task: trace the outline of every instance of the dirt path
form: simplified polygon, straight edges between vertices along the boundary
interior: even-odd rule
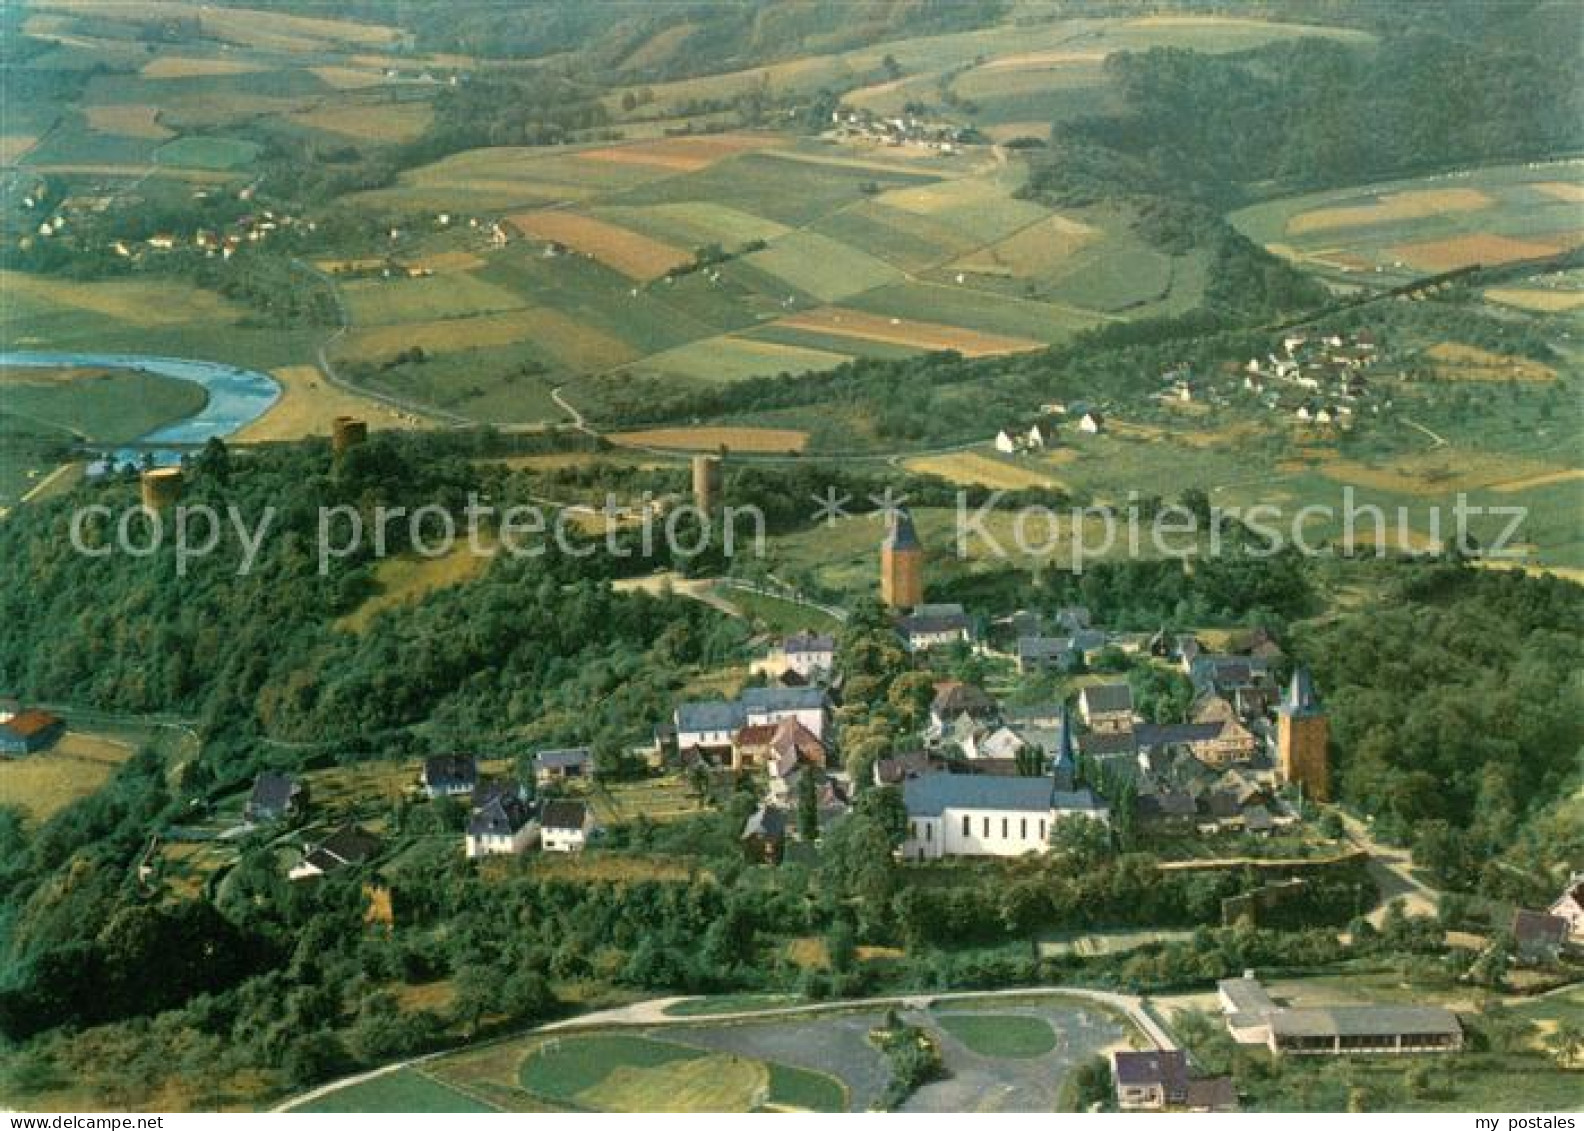
[[[1365,917],[1375,927],[1381,926],[1391,902],[1401,897],[1408,913],[1418,915],[1434,915],[1438,912],[1440,893],[1420,879],[1414,870],[1410,850],[1385,845],[1376,840],[1366,823],[1338,808],[1348,838],[1369,854],[1368,870],[1380,889],[1382,902]]]

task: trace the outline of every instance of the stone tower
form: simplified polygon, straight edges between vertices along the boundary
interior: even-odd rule
[[[335,456],[344,455],[348,450],[365,442],[368,434],[366,421],[348,416],[337,416],[332,422],[332,451]]]
[[[881,598],[883,603],[892,609],[911,609],[923,603],[923,550],[909,512],[898,510],[892,514],[890,527],[881,549]]]
[[[183,474],[180,467],[161,467],[142,471],[140,478],[140,495],[142,506],[152,512],[163,512],[176,503],[180,496],[183,482]]]
[[[693,501],[699,510],[706,514],[714,514],[720,502],[722,479],[722,464],[721,457],[714,455],[695,455],[692,460],[692,483]]]
[[[1300,664],[1295,670],[1286,695],[1278,711],[1278,749],[1281,774],[1286,781],[1300,783],[1307,798],[1323,802],[1331,800],[1328,743],[1328,721],[1318,701],[1308,669]]]

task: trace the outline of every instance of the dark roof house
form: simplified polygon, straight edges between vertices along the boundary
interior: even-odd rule
[[[244,818],[253,823],[278,820],[299,813],[306,807],[307,797],[306,787],[291,776],[271,771],[263,771],[257,775],[252,790],[244,807]]]

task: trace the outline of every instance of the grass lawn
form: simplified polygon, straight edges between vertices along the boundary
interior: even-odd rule
[[[248,165],[262,149],[257,143],[240,139],[220,137],[184,137],[161,146],[155,154],[156,160],[162,164],[220,170],[236,169]]]
[[[785,1007],[797,1005],[803,1000],[798,995],[788,994],[745,992],[685,1000],[666,1007],[666,1015],[681,1017],[708,1016],[719,1014]]]
[[[847,1090],[837,1079],[823,1073],[771,1062],[769,1066],[769,1098],[766,1106],[775,1109],[793,1109],[816,1112],[841,1112],[846,1110],[848,1101]]]
[[[723,585],[719,590],[720,595],[738,609],[753,623],[755,628],[780,633],[787,633],[803,630],[831,633],[840,627],[840,622],[821,610],[785,599]]]
[[[936,1023],[946,1032],[960,1041],[976,1054],[989,1057],[1028,1058],[1044,1055],[1056,1047],[1056,1036],[1049,1023],[1040,1018],[1011,1014],[986,1014],[970,1012],[937,1011],[934,1016]]]
[[[417,1112],[428,1113],[485,1113],[499,1110],[415,1069],[405,1068],[331,1093],[292,1110],[311,1113]]]
[[[525,1090],[548,1099],[581,1106],[577,1097],[602,1083],[615,1069],[650,1070],[703,1057],[703,1052],[665,1041],[621,1033],[606,1033],[548,1039],[532,1049],[522,1063],[519,1072],[519,1082]]]

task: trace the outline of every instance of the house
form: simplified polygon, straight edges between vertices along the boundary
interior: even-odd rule
[[[509,791],[500,791],[491,796],[471,814],[465,835],[465,848],[468,859],[492,855],[517,855],[527,850],[538,837],[540,829],[529,805],[519,796]]]
[[[878,786],[897,785],[908,779],[930,771],[938,767],[936,761],[927,751],[912,751],[879,759],[874,763],[873,774],[874,784]]]
[[[288,878],[294,881],[320,877],[348,867],[364,864],[378,853],[382,844],[379,838],[348,822],[305,853],[302,861],[288,871]]]
[[[963,753],[971,761],[992,761],[1013,762],[1017,756],[1029,744],[1016,732],[1005,725],[976,732],[963,746]]]
[[[1004,428],[995,435],[994,444],[997,451],[1007,454],[1015,453],[1019,447],[1019,432]]]
[[[591,750],[586,747],[541,750],[534,755],[534,772],[536,784],[546,785],[574,780],[592,779],[594,775],[594,763]]]
[[[1093,731],[1104,733],[1126,732],[1134,728],[1134,705],[1131,687],[1125,681],[1087,685],[1080,691],[1078,703],[1079,713],[1086,725]]]
[[[1104,419],[1101,413],[1095,410],[1091,410],[1084,413],[1079,420],[1078,427],[1080,431],[1090,435],[1102,433],[1104,427]]]
[[[934,648],[967,642],[970,637],[970,621],[960,603],[918,605],[910,614],[898,618],[897,625],[898,631],[910,652],[923,652]]]
[[[800,632],[784,638],[781,648],[787,670],[794,671],[806,679],[811,680],[830,673],[834,669],[835,651],[834,637],[806,632]]]
[[[1257,754],[1259,742],[1253,731],[1244,725],[1234,705],[1222,695],[1211,695],[1200,701],[1193,711],[1193,723],[1216,727],[1214,733],[1207,737],[1189,740],[1196,756],[1209,765],[1218,766],[1250,760]]]
[[[1088,790],[1058,791],[1053,777],[1009,777],[928,772],[903,781],[903,797],[909,820],[909,831],[901,850],[904,858],[921,860],[955,856],[1011,856],[1047,852],[1050,827],[1058,817],[1077,813],[1103,822],[1109,819],[1105,806]]]
[[[779,724],[755,724],[742,726],[733,737],[731,748],[731,767],[734,771],[764,765],[770,761],[772,753],[770,744]]]
[[[1452,1052],[1462,1049],[1463,1032],[1455,1014],[1443,1007],[1358,1005],[1294,1008],[1281,1006],[1272,999],[1251,971],[1238,978],[1218,982],[1218,995],[1229,1034],[1240,1044],[1264,1044],[1272,1053],[1294,1055],[1392,1054]]]
[[[747,720],[743,706],[739,702],[717,701],[698,701],[681,704],[676,708],[674,716],[678,753],[701,750],[719,753],[730,749],[733,736]]]
[[[1113,1054],[1113,1071],[1118,1107],[1124,1111],[1157,1111],[1185,1105],[1188,1097],[1189,1074],[1187,1054],[1184,1050],[1155,1050],[1151,1051],[1120,1051]]]
[[[1519,908],[1514,914],[1511,929],[1517,958],[1525,962],[1543,964],[1555,963],[1570,936],[1570,924],[1566,918],[1548,913]]]
[[[1046,437],[1039,425],[1035,424],[1025,431],[1021,427],[1011,426],[1000,429],[994,440],[996,450],[1005,454],[1013,454],[1030,451],[1044,450],[1046,443]]]
[[[750,861],[774,864],[779,863],[784,852],[789,823],[787,810],[778,806],[766,803],[749,816],[740,839],[745,855]]]
[[[749,725],[775,724],[787,719],[795,719],[818,738],[823,739],[828,718],[829,700],[826,691],[816,687],[765,687],[744,689],[739,699],[743,723]]]
[[[307,787],[292,777],[271,771],[265,771],[258,774],[244,809],[244,820],[255,824],[297,817],[306,810],[308,798]]]
[[[1029,636],[1018,638],[1015,648],[1018,670],[1022,674],[1046,670],[1066,671],[1073,667],[1076,656],[1070,637]]]
[[[470,755],[455,754],[432,757],[425,759],[420,776],[420,784],[428,797],[433,798],[471,794],[478,782],[478,773],[476,759]]]
[[[789,717],[776,724],[768,744],[769,752],[767,763],[772,778],[786,779],[799,767],[826,767],[828,757],[826,745],[798,719]]]
[[[65,731],[66,723],[62,717],[40,709],[26,709],[0,716],[0,754],[11,755],[22,755],[41,751],[53,745]]]
[[[1576,872],[1571,875],[1563,895],[1548,908],[1550,914],[1561,918],[1568,922],[1571,940],[1577,943],[1584,942],[1584,872]]]
[[[581,801],[563,800],[553,800],[544,805],[540,821],[540,837],[542,849],[547,852],[575,852],[583,850],[594,827],[592,814],[587,804]]]
[[[999,718],[998,703],[978,685],[953,680],[936,683],[936,693],[930,707],[930,721],[929,732],[934,735],[944,735],[956,720],[966,715],[974,724],[982,725]]]
[[[1198,803],[1189,791],[1178,789],[1169,789],[1161,792],[1140,794],[1137,798],[1135,812],[1140,825],[1167,834],[1180,834],[1193,831],[1197,821]]]

